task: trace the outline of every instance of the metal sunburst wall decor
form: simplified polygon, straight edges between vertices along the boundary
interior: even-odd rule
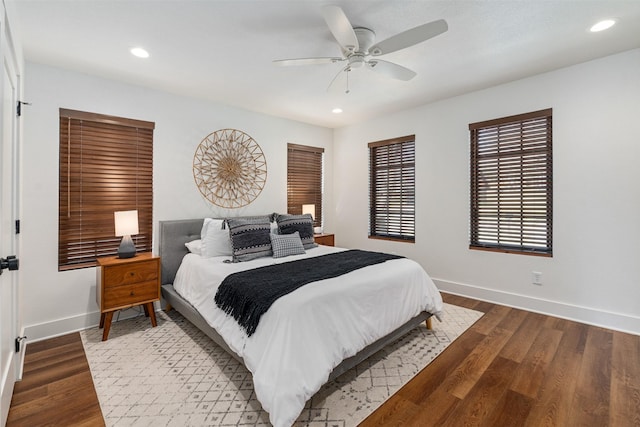
[[[224,208],[239,208],[247,205],[254,201],[261,192],[265,184],[267,176],[267,168],[265,156],[260,147],[254,139],[242,131],[233,129],[221,129],[210,134],[202,140],[195,152],[193,163],[193,173],[196,184],[200,192],[209,202]]]

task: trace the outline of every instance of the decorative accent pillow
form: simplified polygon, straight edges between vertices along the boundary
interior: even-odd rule
[[[197,239],[189,242],[186,242],[185,245],[189,251],[190,252],[199,255],[201,255],[201,239]]]
[[[296,215],[279,214],[276,218],[279,234],[291,234],[297,231],[299,233],[304,249],[309,249],[318,246],[314,241],[313,224],[313,220],[310,214]]]
[[[270,234],[272,249],[274,258],[287,257],[285,256],[304,254],[305,252],[303,245],[298,232],[297,231],[291,234]]]
[[[237,262],[246,261],[267,256],[272,256],[272,252],[270,236],[270,221],[269,216],[257,216],[253,217],[245,217],[229,218],[225,220],[228,228],[232,244],[233,254],[233,262]]]
[[[205,218],[203,224],[201,231],[201,238],[202,244],[201,251],[201,255],[205,258],[220,256],[229,256],[233,255],[232,246],[229,234],[229,230],[223,227],[224,220],[220,219]]]

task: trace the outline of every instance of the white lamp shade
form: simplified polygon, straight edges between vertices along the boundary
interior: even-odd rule
[[[134,235],[139,233],[138,216],[138,210],[132,210],[130,211],[124,211],[114,212],[115,228],[115,236],[127,236]]]
[[[306,204],[302,205],[302,214],[311,214],[312,218],[315,218],[315,205],[313,204]]]

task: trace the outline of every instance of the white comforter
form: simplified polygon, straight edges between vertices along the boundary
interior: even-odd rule
[[[249,338],[236,321],[217,307],[214,298],[218,286],[227,275],[239,271],[344,250],[337,248],[320,246],[309,250],[306,254],[277,259],[265,258],[239,263],[223,263],[228,257],[205,258],[192,254],[185,256],[174,281],[175,290],[193,305],[211,326],[217,330],[232,350],[243,358],[247,367],[252,372],[256,397],[269,414],[271,423],[277,427],[291,426],[299,415],[308,399],[315,394],[326,381],[331,372],[342,360],[355,354],[364,347],[389,333],[423,311],[441,315],[442,299],[435,285],[419,264],[409,259],[398,259],[360,269],[339,277],[309,284],[277,300],[263,316],[254,334]]]

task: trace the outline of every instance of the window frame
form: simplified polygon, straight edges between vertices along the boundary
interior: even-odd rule
[[[409,243],[415,243],[415,224],[416,214],[415,207],[416,191],[415,168],[416,164],[415,149],[415,135],[407,135],[400,137],[368,143],[369,157],[369,238],[395,241]],[[393,201],[394,209],[389,201]],[[390,180],[391,175],[394,179]]]
[[[470,138],[470,226],[469,249],[553,257],[553,184],[552,149],[553,145],[552,108],[522,114],[486,121],[469,124]]]
[[[137,252],[148,252],[152,250],[153,180],[153,131],[156,123],[61,108],[59,112],[59,185],[58,232],[58,271],[64,271],[96,266],[98,257],[115,256],[122,238],[115,236],[114,211],[138,210],[139,234],[132,236]]]
[[[322,227],[323,221],[324,163],[324,148],[299,144],[287,143],[287,213],[293,215],[298,215],[302,214],[302,204],[311,204],[315,205],[315,214],[313,217],[313,227]]]

